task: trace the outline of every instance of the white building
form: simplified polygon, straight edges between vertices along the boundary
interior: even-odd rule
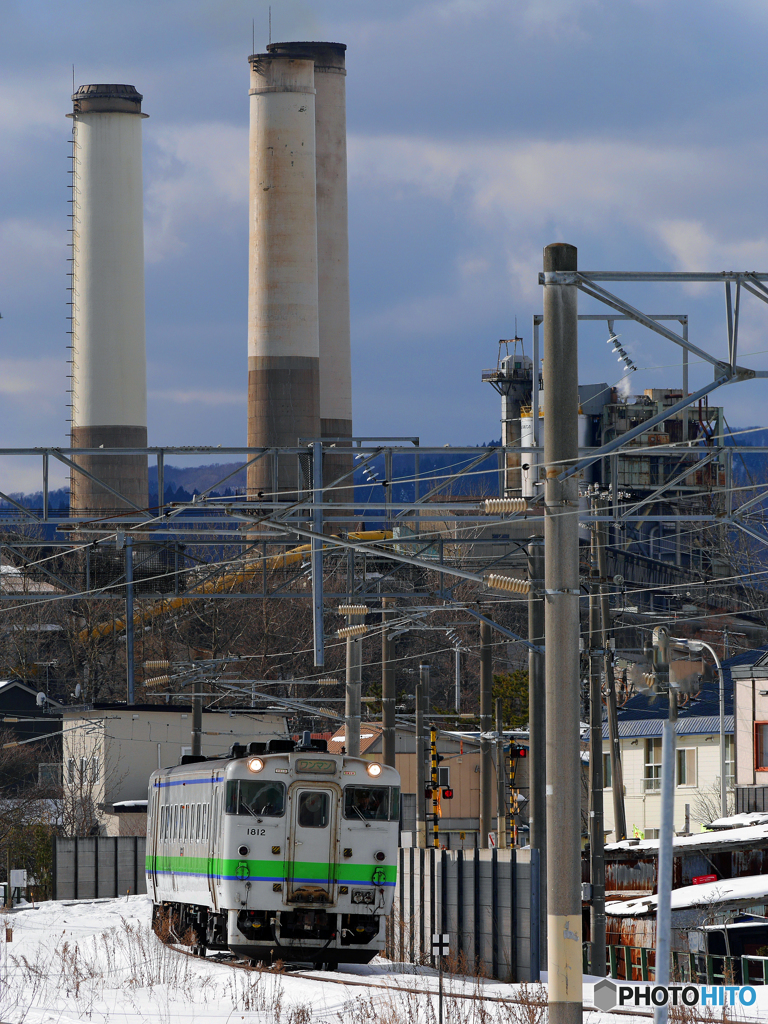
[[[64,710],[62,742],[63,761],[64,825],[70,830],[86,834],[97,831],[113,835],[121,834],[121,819],[125,825],[125,802],[146,801],[149,775],[158,768],[178,764],[182,756],[192,753],[192,707],[180,705],[133,705],[117,702],[95,705],[87,710]],[[285,717],[279,714],[261,713],[248,708],[204,710],[202,718],[202,753],[208,756],[227,752],[235,744],[288,736]],[[121,813],[114,813],[115,802],[122,804]]]

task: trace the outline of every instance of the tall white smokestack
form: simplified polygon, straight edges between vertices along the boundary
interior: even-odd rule
[[[249,333],[248,445],[254,447],[295,446],[299,437],[320,437],[318,299],[315,152],[315,94],[313,61],[274,54],[251,55],[250,59]],[[295,491],[298,483],[295,462],[281,458],[279,480],[273,482],[271,460],[265,457],[248,469],[248,491]]]
[[[346,45],[332,42],[290,42],[269,44],[268,53],[310,59],[314,62],[315,106],[318,287],[320,376],[320,424],[322,437],[352,437],[352,398],[351,373],[347,170],[345,64]],[[328,483],[352,468],[352,456],[334,456],[326,451],[323,474],[324,482]]]
[[[146,394],[146,354],[141,121],[141,95],[131,85],[85,85],[73,94],[73,164],[72,243],[72,448],[98,448],[147,447]],[[79,456],[75,461],[142,509],[148,504],[147,463],[146,456]],[[75,511],[103,511],[131,507],[94,482],[73,470],[71,481],[71,505]]]

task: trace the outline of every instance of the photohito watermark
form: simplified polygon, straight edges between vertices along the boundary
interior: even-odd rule
[[[666,1005],[705,1006],[719,1007],[734,1006],[750,1007],[756,1002],[757,994],[753,986],[684,985],[680,984],[664,985],[623,985],[606,979],[594,984],[594,1004],[598,1009],[606,1011],[618,1007],[658,1007]]]

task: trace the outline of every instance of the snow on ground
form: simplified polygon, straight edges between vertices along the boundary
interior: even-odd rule
[[[87,1020],[100,1024],[353,1024],[432,1024],[437,1018],[438,973],[429,968],[378,959],[368,966],[343,966],[333,975],[310,970],[295,974],[237,970],[224,963],[185,956],[159,942],[150,929],[151,902],[145,895],[112,900],[47,903],[7,915],[0,927],[0,1024],[68,1024]],[[545,987],[519,986],[454,975],[444,975],[445,1024],[545,1024]],[[648,1020],[648,1016],[616,1016],[591,1010],[584,1015],[585,1024],[630,1024]],[[755,1021],[768,1019],[768,987],[748,1015],[731,1012],[731,1019]],[[592,1004],[592,979],[585,979],[585,1003]],[[12,941],[5,941],[6,929],[12,929]],[[500,1001],[518,998],[528,1005]],[[461,996],[481,996],[480,1001]]]

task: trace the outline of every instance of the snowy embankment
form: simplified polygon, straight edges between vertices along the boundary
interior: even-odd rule
[[[343,966],[334,974],[302,970],[301,975],[235,969],[227,964],[185,956],[159,942],[149,928],[151,904],[146,895],[120,899],[71,903],[51,902],[8,915],[0,932],[3,980],[0,990],[0,1024],[68,1024],[83,1021],[114,1024],[234,1024],[239,1021],[248,1024],[429,1024],[437,1020],[437,974],[431,968],[378,960],[369,966]],[[447,1024],[544,1024],[546,991],[542,986],[513,986],[471,977],[444,975],[444,1017]],[[583,1016],[587,1024],[648,1019],[589,1011]],[[768,1020],[768,999],[760,999],[762,1013],[741,1019]],[[592,984],[585,984],[585,1001],[591,1002]],[[12,941],[5,941],[6,928],[12,929]]]

